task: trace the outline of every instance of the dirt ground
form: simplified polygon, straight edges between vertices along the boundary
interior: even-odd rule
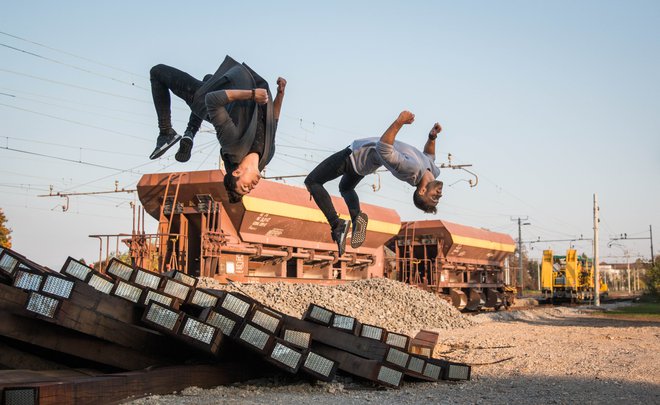
[[[438,331],[442,336],[434,354],[473,365],[472,381],[459,383],[429,383],[407,382],[399,389],[383,389],[342,375],[333,383],[311,383],[298,380],[270,379],[207,390],[192,387],[176,395],[156,396],[135,400],[133,404],[348,404],[513,404],[656,404],[660,403],[660,322],[618,319],[595,316],[590,309],[560,308],[540,308],[531,310],[481,314],[473,317],[479,324],[470,328]]]

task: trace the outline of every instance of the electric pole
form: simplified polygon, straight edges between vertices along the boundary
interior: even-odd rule
[[[593,210],[594,236],[593,240],[594,272],[595,276],[594,283],[594,302],[595,306],[600,306],[600,295],[599,297],[600,290],[599,286],[600,281],[598,252],[598,233],[599,213],[599,209],[597,200],[597,196],[598,195],[594,194],[593,199]]]
[[[530,225],[530,222],[522,223],[522,221],[528,220],[528,217],[523,218],[519,217],[517,218],[511,218],[512,221],[517,220],[519,233],[518,238],[519,267],[519,283],[520,287],[519,298],[522,298],[524,286],[523,269],[522,245],[521,226],[524,225]]]
[[[650,238],[651,256],[651,266],[654,266],[654,251],[653,247],[652,230],[652,225],[649,225]]]

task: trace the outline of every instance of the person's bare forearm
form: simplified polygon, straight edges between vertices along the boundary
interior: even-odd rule
[[[403,125],[412,123],[414,120],[414,114],[408,111],[404,111],[399,114],[397,119],[393,122],[383,134],[380,139],[380,142],[392,145],[398,133]]]
[[[278,84],[277,93],[275,99],[273,103],[273,115],[275,120],[278,120],[280,116],[280,113],[284,96],[285,88],[287,83],[286,80],[281,77],[277,79],[277,86]]]
[[[254,100],[260,104],[265,104],[268,100],[268,94],[265,89],[243,90],[235,90],[225,90],[226,95],[228,103],[236,101],[249,100]]]
[[[442,128],[439,123],[435,123],[430,132],[429,133],[427,141],[424,147],[424,153],[435,156],[435,141]]]
[[[433,139],[429,138],[426,143],[424,147],[424,153],[426,154],[435,156],[435,139]]]

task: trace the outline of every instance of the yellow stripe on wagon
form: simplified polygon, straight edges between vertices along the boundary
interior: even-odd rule
[[[482,248],[490,250],[494,250],[508,252],[514,252],[515,248],[515,244],[508,244],[480,239],[456,235],[452,233],[451,237],[454,244],[462,245],[466,246]]]
[[[244,196],[242,200],[245,209],[249,211],[275,215],[288,218],[320,223],[328,223],[322,212],[318,209],[310,208],[292,204],[248,196]],[[394,235],[398,233],[400,228],[400,224],[369,219],[367,227],[368,231],[376,232]],[[340,215],[341,218],[350,220],[350,215]]]

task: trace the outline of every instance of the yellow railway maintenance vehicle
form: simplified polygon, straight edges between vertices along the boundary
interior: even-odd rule
[[[569,249],[564,256],[553,255],[553,250],[544,250],[541,271],[542,291],[546,297],[550,299],[554,302],[583,302],[593,300],[594,292],[594,286],[593,263],[591,259],[582,256],[578,256],[576,249]],[[601,279],[600,286],[600,292],[602,296],[607,294],[607,286]]]

